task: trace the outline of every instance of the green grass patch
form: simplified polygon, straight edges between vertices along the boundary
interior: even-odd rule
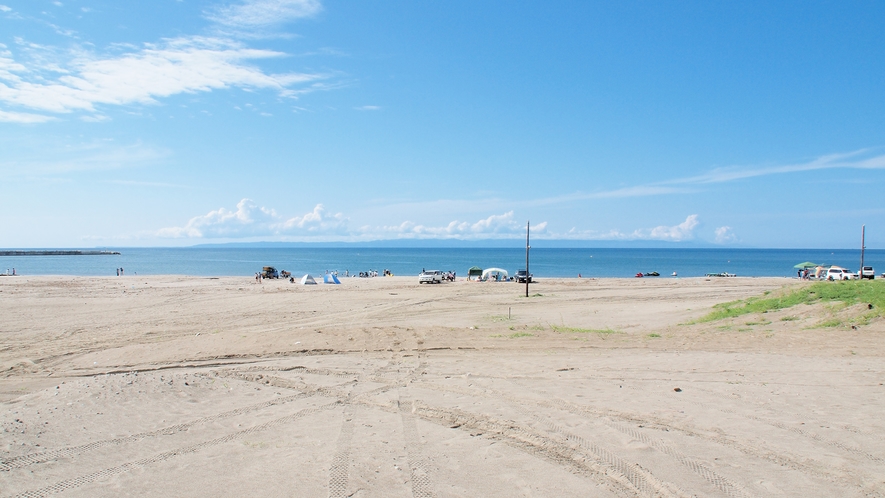
[[[653,338],[659,338],[662,336],[659,334],[655,333],[652,333],[648,334],[648,337]]]
[[[753,321],[749,322],[747,322],[744,324],[748,326],[761,325],[768,325],[772,323],[771,321]]]
[[[589,329],[570,327],[561,326],[553,325],[552,327],[553,331],[561,333],[574,333],[587,334],[592,333],[604,335],[611,334],[615,334],[619,332],[609,328],[603,329]]]
[[[734,301],[715,305],[713,311],[692,323],[700,323],[738,317],[746,314],[763,313],[785,309],[801,304],[831,303],[843,307],[861,303],[872,304],[872,308],[860,321],[867,323],[874,318],[882,317],[885,310],[885,285],[882,281],[854,280],[837,282],[819,282],[779,293],[774,293],[772,297],[755,297],[744,300]]]
[[[533,337],[533,334],[526,332],[516,332],[507,336],[510,338]]]
[[[791,315],[790,316],[786,316],[781,318],[780,321],[794,321],[799,320],[799,317]]]
[[[836,318],[832,318],[824,321],[819,324],[818,326],[822,328],[828,328],[837,327],[843,325],[843,321]]]
[[[510,317],[503,315],[494,315],[489,317],[492,322],[504,322],[509,321],[512,319]]]

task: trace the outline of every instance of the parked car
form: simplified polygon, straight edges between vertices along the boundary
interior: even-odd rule
[[[515,279],[517,283],[523,283],[527,282],[531,284],[533,275],[527,273],[526,269],[521,269],[516,272]]]
[[[850,270],[843,268],[834,266],[828,269],[825,276],[825,279],[830,281],[841,280],[850,280],[854,278],[854,274]]]
[[[419,276],[419,284],[428,283],[441,283],[443,280],[443,275],[441,271],[437,270],[430,270],[422,272]]]
[[[863,266],[860,273],[860,278],[863,279],[871,279],[869,280],[875,279],[875,275],[874,270],[872,266]]]

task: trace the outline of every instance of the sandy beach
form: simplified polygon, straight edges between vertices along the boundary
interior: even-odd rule
[[[885,496],[885,324],[880,320],[861,327],[817,327],[829,317],[861,313],[858,307],[835,310],[823,304],[706,323],[692,323],[715,305],[807,283],[779,278],[544,279],[532,285],[527,299],[523,284],[459,282],[419,286],[416,276],[342,280],[342,285],[303,286],[280,280],[258,284],[252,278],[163,276],[104,277],[0,277],[0,496],[440,496],[723,496]]]

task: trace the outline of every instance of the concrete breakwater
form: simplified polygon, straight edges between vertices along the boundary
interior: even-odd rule
[[[0,250],[0,256],[43,256],[94,255],[120,255],[121,253],[117,251],[103,251],[81,250]]]

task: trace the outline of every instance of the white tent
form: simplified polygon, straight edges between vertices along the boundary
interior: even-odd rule
[[[498,268],[488,268],[483,271],[481,278],[481,280],[486,281],[491,274],[495,274],[499,275],[501,280],[508,280],[508,273],[506,270]]]
[[[313,277],[308,274],[306,274],[302,277],[301,281],[301,285],[316,285],[317,283]]]

